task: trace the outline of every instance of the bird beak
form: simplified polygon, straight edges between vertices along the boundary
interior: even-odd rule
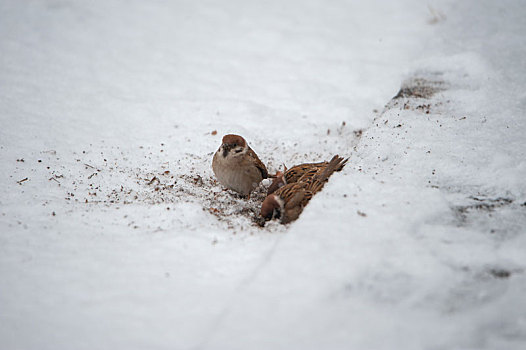
[[[230,145],[226,144],[222,144],[221,146],[223,150],[222,153],[223,157],[226,157],[228,154],[231,148]]]

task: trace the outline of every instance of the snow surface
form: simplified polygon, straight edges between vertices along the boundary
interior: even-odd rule
[[[522,349],[526,347],[526,137],[526,41],[526,6],[523,1],[329,1],[29,1],[1,0],[0,11],[0,349]],[[272,172],[285,165],[329,159],[335,153],[351,157],[348,165],[311,202],[298,221],[285,227],[273,222],[260,229],[252,220],[265,193],[262,187],[248,202],[224,190],[214,180],[209,161],[223,134],[234,132],[243,135]]]

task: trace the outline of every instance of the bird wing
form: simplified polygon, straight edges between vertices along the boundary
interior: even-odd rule
[[[281,219],[281,224],[286,224],[291,222],[297,219],[303,210],[304,204],[309,201],[305,199],[306,190],[305,192],[305,185],[301,183],[294,183],[283,186],[280,190],[285,188],[281,193],[281,198],[283,198],[285,202],[284,208]]]
[[[291,183],[296,182],[306,173],[312,171],[314,171],[319,168],[324,166],[328,162],[320,162],[318,163],[307,163],[301,164],[294,166],[286,171],[284,175],[284,177],[286,181],[286,183]]]
[[[307,184],[301,183],[290,183],[292,184],[287,184],[281,187],[273,193],[283,199],[286,207],[296,205],[298,201],[302,200],[306,185]]]
[[[269,178],[268,177],[268,172],[265,166],[261,161],[253,150],[249,147],[247,153],[254,161],[256,166],[261,173],[263,179]]]

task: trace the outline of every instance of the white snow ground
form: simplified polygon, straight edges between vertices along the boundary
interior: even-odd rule
[[[345,1],[96,1],[2,1],[0,5],[0,349],[521,349],[526,346],[526,156],[526,76],[525,9],[523,1]],[[333,176],[296,222],[284,228],[274,222],[261,229],[251,222],[262,193],[246,202],[222,190],[214,181],[209,162],[224,133],[242,133],[271,170],[303,161],[325,159],[336,153],[352,157],[345,170]],[[404,80],[402,94],[390,102]]]

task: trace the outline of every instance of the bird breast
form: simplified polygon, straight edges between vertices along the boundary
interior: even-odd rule
[[[248,160],[244,156],[244,152],[240,154],[228,154],[225,158],[223,155],[221,149],[214,156],[212,166],[215,174],[220,183],[224,186],[242,194],[247,196],[262,180],[261,172]]]

